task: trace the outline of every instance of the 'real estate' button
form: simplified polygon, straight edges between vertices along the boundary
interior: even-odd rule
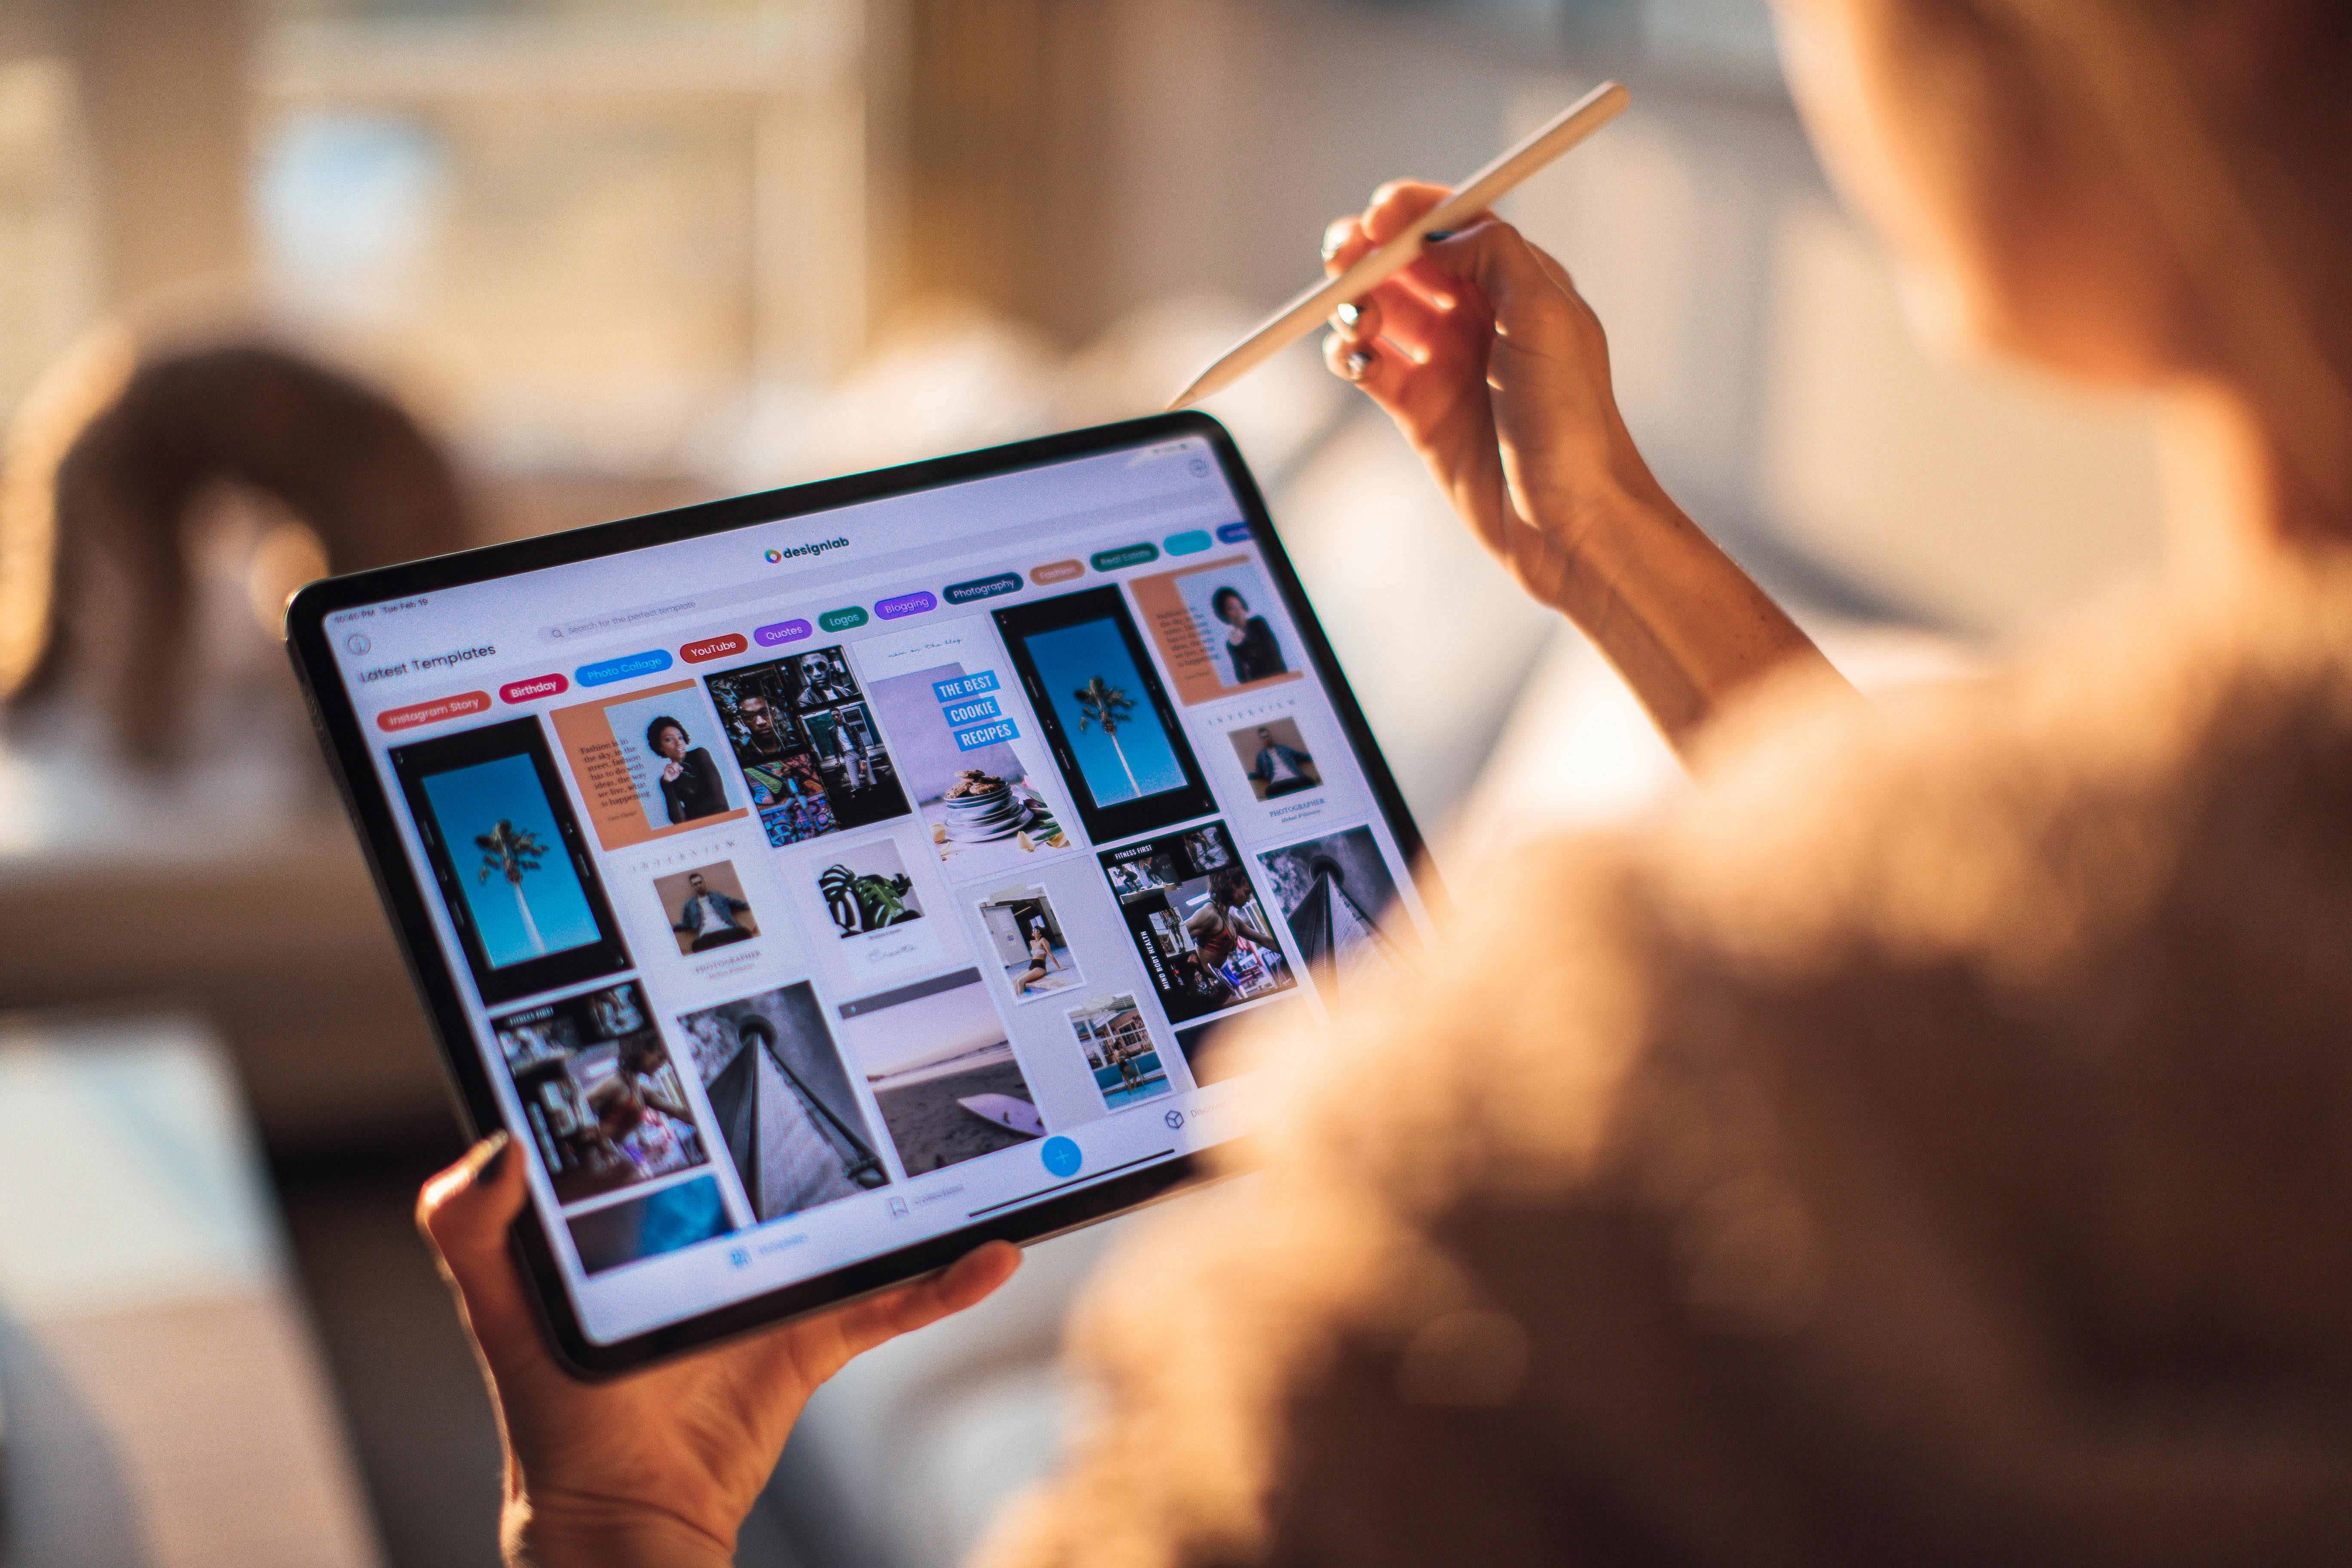
[[[561,694],[569,689],[570,681],[562,673],[551,673],[509,683],[501,687],[499,694],[502,700],[510,704],[523,703],[542,698]]]
[[[1159,548],[1149,542],[1139,543],[1097,552],[1091,556],[1091,563],[1097,571],[1108,573],[1151,562],[1159,558]]]
[[[1030,580],[1034,584],[1042,586],[1071,580],[1083,575],[1086,566],[1076,560],[1065,560],[1040,565],[1032,569],[1029,574]]]
[[[380,728],[387,731],[395,731],[434,723],[486,710],[491,704],[488,692],[479,690],[439,699],[379,713],[376,721]]]
[[[893,619],[925,613],[937,607],[938,599],[927,590],[883,599],[875,605],[876,614],[882,619]]]

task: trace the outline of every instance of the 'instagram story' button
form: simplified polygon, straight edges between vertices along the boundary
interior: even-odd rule
[[[754,641],[763,647],[772,647],[806,638],[813,635],[813,626],[806,619],[793,619],[757,627],[753,634]]]
[[[478,690],[439,699],[379,713],[375,721],[383,731],[394,732],[484,711],[491,705],[488,692]]]
[[[550,673],[501,686],[499,696],[505,703],[517,704],[561,694],[569,689],[570,681],[562,673]]]

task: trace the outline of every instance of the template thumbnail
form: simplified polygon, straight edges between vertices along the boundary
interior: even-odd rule
[[[572,1217],[569,1227],[584,1272],[593,1274],[681,1248],[727,1233],[733,1228],[715,1178],[705,1176]]]
[[[1289,989],[1297,984],[1224,824],[1214,824],[1101,853],[1099,858],[1141,959],[1170,1020],[1180,1023],[1223,1010],[1254,998]]]
[[[892,759],[884,746],[865,698],[837,646],[708,676],[707,685],[771,844],[778,847],[898,817],[909,809]]]
[[[681,954],[698,953],[757,938],[761,928],[732,861],[723,860],[653,879],[654,889],[669,921]]]
[[[811,986],[805,982],[680,1016],[706,1093],[753,1211],[761,1222],[809,1209],[887,1184],[888,1176],[876,1152],[872,1134]]]
[[[707,1155],[683,1088],[634,982],[624,983],[492,1020],[492,1030],[558,1200],[567,1204],[707,1163]]]
[[[1085,831],[1097,841],[1111,840],[1207,814],[1216,809],[1201,771],[1119,591],[1109,585],[997,611],[996,621],[1070,791]]]
[[[1370,828],[1359,826],[1260,855],[1259,858],[1303,962],[1315,971],[1319,982],[1341,993],[1399,964],[1419,942],[1396,900],[1396,886]]]
[[[844,1041],[872,1091],[904,1170],[910,1177],[1043,1137],[1046,1129],[979,971],[967,969],[843,1005],[841,1011]]]
[[[389,756],[435,872],[435,879],[484,1004],[489,1005],[625,970],[630,961],[537,719],[522,718],[393,749]]]
[[[1281,999],[1245,1012],[1224,1015],[1175,1030],[1175,1040],[1196,1086],[1205,1086],[1240,1076],[1246,1065],[1226,1046],[1235,1029],[1260,1027],[1270,1012],[1279,1020],[1297,1014],[1301,1005],[1296,999]]]
[[[895,840],[886,837],[842,848],[837,858],[816,873],[819,889],[838,934],[845,939],[923,920],[924,912]]]
[[[686,680],[559,708],[550,715],[588,809],[598,840],[610,852],[743,816],[746,809],[740,785],[730,780],[709,749],[718,743],[717,728],[693,681]]]
[[[1076,989],[1084,981],[1047,890],[1039,885],[1003,889],[982,899],[976,906],[1015,1003]]]
[[[1242,764],[1256,800],[1265,801],[1317,789],[1323,784],[1319,769],[1307,750],[1295,719],[1284,717],[1229,731],[1227,737]]]
[[[1113,1111],[1171,1092],[1171,1086],[1156,1044],[1133,994],[1098,995],[1066,1014],[1076,1044],[1087,1063],[1106,1109]]]
[[[1302,677],[1299,652],[1277,628],[1276,596],[1255,561],[1238,555],[1177,572],[1137,578],[1129,584],[1173,677],[1180,700],[1187,706]]]
[[[902,782],[915,801],[937,855],[956,878],[1016,865],[1041,850],[1068,847],[1046,780],[1034,775],[1022,752],[1036,744],[1019,735],[1013,719],[1004,712],[994,670],[973,672],[956,662],[871,681],[871,700],[890,739]]]

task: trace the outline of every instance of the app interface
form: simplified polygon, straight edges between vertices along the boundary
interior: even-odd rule
[[[1186,437],[336,613],[326,626],[508,1122],[521,1143],[585,1332],[607,1343],[1218,1142],[1241,1131],[1218,1031],[1265,1010],[1314,1010],[1419,952],[1426,920],[1397,847],[1210,445]]]

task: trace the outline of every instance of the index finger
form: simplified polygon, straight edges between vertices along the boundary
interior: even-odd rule
[[[1404,231],[1408,226],[1453,195],[1452,187],[1429,182],[1402,179],[1388,182],[1376,190],[1361,218],[1362,227],[1375,244],[1383,244]],[[1467,228],[1493,215],[1483,210],[1464,218],[1457,227]]]

